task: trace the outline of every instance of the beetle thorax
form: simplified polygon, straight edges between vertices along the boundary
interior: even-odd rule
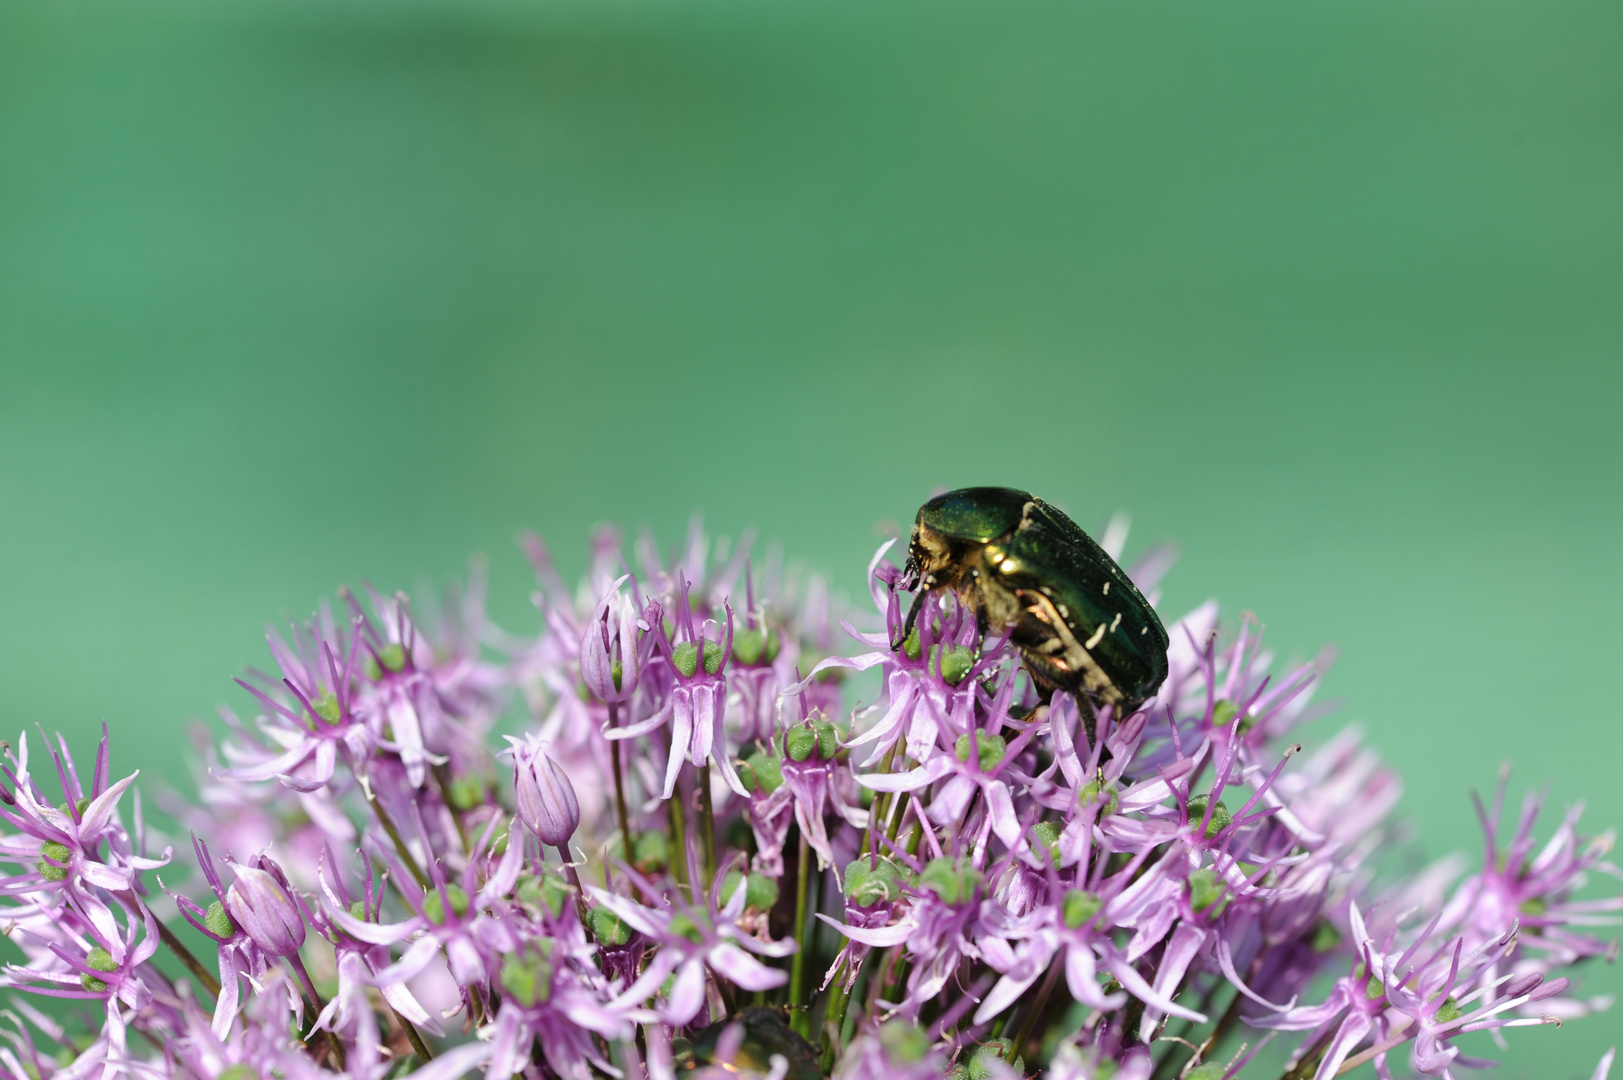
[[[917,573],[920,588],[927,591],[945,588],[961,589],[964,583],[973,580],[980,565],[982,544],[955,540],[930,527],[914,523],[909,554],[909,568]]]

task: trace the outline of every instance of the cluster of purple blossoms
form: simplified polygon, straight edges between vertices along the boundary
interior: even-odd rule
[[[1505,823],[1504,783],[1480,816],[1486,839],[1480,870],[1463,878],[1452,861],[1388,883],[1375,863],[1400,784],[1350,729],[1305,750],[1297,741],[1326,659],[1277,675],[1254,618],[1223,629],[1210,602],[1170,626],[1169,675],[1155,697],[1129,713],[1038,686],[1005,639],[985,633],[952,593],[927,596],[905,641],[903,576],[881,547],[867,571],[874,614],[840,610],[821,579],[753,565],[748,544],[713,544],[696,528],[670,565],[646,537],[627,556],[615,534],[600,533],[584,583],[567,588],[538,539],[524,540],[538,577],[539,634],[507,634],[485,619],[481,575],[424,621],[404,595],[352,595],[268,643],[276,669],[240,679],[256,709],[204,756],[197,800],[163,805],[192,841],[187,861],[148,833],[133,775],[114,782],[105,730],[90,777],[81,778],[63,740],[44,740],[46,770],[25,735],[6,751],[0,809],[4,930],[21,955],[0,977],[13,990],[76,1001],[48,1010],[17,996],[0,1039],[0,1078],[288,1078],[763,1078],[1209,1080],[1239,1076],[1335,1077],[1363,1063],[1446,1078],[1490,1063],[1461,1055],[1461,1035],[1560,1022],[1607,1006],[1574,993],[1572,969],[1618,949],[1593,929],[1612,923],[1623,897],[1582,892],[1588,878],[1611,875],[1610,837],[1581,837],[1573,809],[1540,841],[1537,798]],[[1156,552],[1128,571],[1150,599],[1170,559]],[[1282,1032],[1297,1033],[1287,1060],[1257,1052]]]

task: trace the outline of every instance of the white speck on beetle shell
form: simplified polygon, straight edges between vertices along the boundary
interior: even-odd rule
[[[1091,650],[1099,643],[1108,628],[1104,624],[1100,624],[1095,631],[1084,644],[1084,648]]]
[[[1111,582],[1105,581],[1103,588],[1103,594],[1108,596],[1110,590]]]
[[[1109,628],[1113,633],[1118,627],[1122,619],[1122,615],[1119,611],[1115,616]]]
[[[1017,568],[1017,563],[1011,559],[1005,559],[1000,565],[999,569],[1002,573],[1009,574],[1014,572]]]

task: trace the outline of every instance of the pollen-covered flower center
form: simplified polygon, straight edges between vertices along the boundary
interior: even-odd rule
[[[931,860],[919,876],[919,886],[933,893],[945,904],[957,906],[971,902],[983,878],[982,873],[962,858],[941,857]]]
[[[342,719],[342,712],[338,698],[331,691],[327,691],[314,698],[311,702],[311,708],[320,719],[330,725],[338,725]]]
[[[1063,830],[1063,823],[1056,821],[1039,821],[1032,827],[1031,834],[1034,846],[1041,852],[1045,853],[1054,867],[1058,869],[1060,865],[1059,839]]]
[[[85,964],[94,970],[105,973],[110,973],[118,971],[118,964],[108,950],[98,946],[90,949],[85,958]],[[80,978],[81,985],[86,991],[101,992],[108,990],[108,984],[102,980],[85,972]]]
[[[66,845],[53,841],[45,841],[40,846],[41,859],[36,863],[36,869],[47,881],[56,882],[66,881],[69,872],[66,865],[71,861],[72,852]]]
[[[860,857],[846,865],[844,873],[846,902],[860,908],[868,908],[883,903],[892,903],[900,899],[902,887],[907,881],[907,873],[890,859],[881,858],[877,860]]]
[[[1102,908],[1102,899],[1094,893],[1084,890],[1072,889],[1066,891],[1062,905],[1062,919],[1067,928],[1078,929]]]
[[[684,678],[694,678],[698,668],[699,647],[694,641],[685,641],[673,646],[671,653],[671,663]],[[704,669],[707,674],[714,675],[720,671],[723,659],[722,647],[714,641],[704,639]]]
[[[517,1002],[527,1008],[549,1001],[552,996],[554,969],[551,957],[555,943],[551,938],[538,938],[530,942],[530,948],[521,954],[510,956],[503,961],[500,974],[502,985]]]
[[[226,911],[224,904],[216,899],[206,910],[204,922],[205,927],[212,933],[221,938],[230,938],[236,935],[237,928]]]
[[[466,891],[457,884],[446,883],[443,899],[438,890],[429,892],[423,902],[423,915],[434,925],[443,925],[446,921],[446,906],[447,900],[451,911],[456,917],[463,917],[469,909],[469,897]]]
[[[831,723],[819,718],[808,724],[796,725],[785,734],[785,753],[790,760],[799,763],[807,761],[814,755],[825,761],[832,761],[838,753],[838,733]]]
[[[1212,810],[1211,817],[1205,828],[1204,835],[1207,839],[1213,838],[1230,825],[1232,820],[1230,811],[1220,799]],[[1198,824],[1205,816],[1211,797],[1205,794],[1191,797],[1188,801],[1188,817],[1191,824]]]
[[[967,676],[973,667],[975,656],[974,650],[967,647],[935,645],[931,650],[930,664],[933,669],[939,669],[944,682],[955,686],[961,683]]]
[[[630,941],[632,930],[630,926],[613,911],[606,907],[601,906],[591,909],[589,917],[590,926],[594,939],[601,945],[611,947],[623,946]]]
[[[1006,740],[1001,736],[979,732],[973,735],[966,733],[957,737],[954,749],[955,755],[960,762],[968,763],[971,752],[972,738],[976,745],[978,765],[981,771],[990,771],[1002,762],[1007,752]]]
[[[672,916],[668,929],[671,934],[677,937],[683,938],[696,944],[704,944],[704,934],[698,924],[687,914],[678,912]]]
[[[742,784],[752,793],[770,794],[778,790],[783,784],[783,778],[781,764],[777,758],[769,753],[758,751],[747,759],[738,763],[738,771]]]
[[[781,641],[775,630],[766,630],[755,628],[746,628],[736,631],[732,644],[732,656],[737,663],[749,667],[773,663],[781,649]]]

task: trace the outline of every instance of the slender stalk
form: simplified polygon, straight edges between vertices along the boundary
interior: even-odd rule
[[[902,954],[895,965],[888,984],[889,988],[885,1000],[895,1001],[900,1000],[898,996],[905,987],[910,968],[910,964],[906,955]]]
[[[825,1073],[831,1071],[841,1048],[841,1035],[852,992],[845,984],[843,972],[837,978],[838,984],[835,995],[829,1006],[827,1016],[824,1022],[826,1041],[822,1051],[821,1066]]]
[[[421,1034],[412,1023],[398,1012],[393,1006],[389,1005],[390,1012],[401,1027],[414,1050],[424,1063],[433,1060],[433,1055],[423,1039]]]
[[[804,970],[809,935],[806,926],[808,921],[809,865],[811,855],[807,838],[803,832],[799,836],[794,928],[797,949],[792,958],[789,988],[789,1004],[792,1028],[804,1037],[810,1038],[810,1016],[805,1004]]]
[[[870,808],[869,823],[864,842],[859,851],[871,854],[876,851],[876,822],[880,822],[893,805],[902,801],[901,792],[891,795],[881,792],[876,794]],[[890,773],[900,739],[885,753],[879,772]]]
[[[469,838],[461,810],[454,805],[451,796],[452,782],[448,765],[444,764],[432,764],[431,770],[442,799],[457,831],[460,842],[464,851],[469,850]]]
[[[425,891],[430,888],[430,880],[418,864],[394,823],[368,784],[364,786],[368,803],[389,837],[408,870],[419,885]]]
[[[1315,1075],[1319,1062],[1327,1051],[1335,1035],[1335,1029],[1331,1028],[1298,1060],[1295,1066],[1289,1069],[1281,1076],[1281,1080],[1304,1080]]]
[[[1200,1054],[1203,1061],[1206,1055],[1219,1045],[1239,1019],[1239,1011],[1243,996],[1237,989],[1232,1001],[1206,1040],[1201,1044]]]
[[[878,1002],[885,985],[899,960],[900,949],[895,948],[882,950],[878,963],[869,960],[870,973],[867,1002],[864,1011],[866,1015],[878,1016]]]
[[[191,973],[211,997],[217,999],[221,991],[221,986],[217,978],[196,958],[182,941],[160,920],[154,917],[154,921],[160,939]]]
[[[1411,1023],[1386,1042],[1370,1048],[1348,1058],[1335,1075],[1341,1076],[1380,1055],[1389,1052],[1414,1038],[1418,1033],[1418,1025]],[[1318,1053],[1322,1057],[1322,1048]]]
[[[308,1007],[312,1008],[312,1023],[325,1006],[310,977],[298,953],[294,951],[287,959],[303,989]],[[346,1069],[345,1055],[340,1041],[334,1032],[330,1030],[323,1031],[329,1050],[338,1070],[342,1071]]]
[[[713,883],[717,869],[715,826],[711,792],[710,767],[707,762],[697,768],[697,782],[699,797],[701,843],[704,859],[704,887],[708,891]]]
[[[1006,1061],[1011,1063],[1022,1054],[1022,1049],[1031,1035],[1040,1016],[1046,1008],[1050,996],[1057,982],[1063,963],[1056,959],[1051,963],[1048,971],[1025,1015],[1015,1037],[1006,1051]]]
[[[887,831],[887,839],[894,844],[897,838],[903,821],[906,816],[910,804],[908,800],[902,797],[902,793],[897,793],[893,799],[891,815]]]
[[[559,856],[568,879],[574,891],[578,917],[588,940],[593,940],[591,925],[588,919],[588,910],[584,897],[584,891],[576,868],[566,847],[558,844],[555,848]]]
[[[609,744],[615,793],[616,809],[622,844],[622,855],[628,864],[633,862],[634,856],[628,810],[623,787],[623,775],[619,740],[611,740]],[[610,728],[619,728],[618,703],[608,703]]]
[[[688,885],[687,876],[687,842],[685,816],[683,805],[683,795],[679,778],[672,798],[666,801],[669,814],[669,822],[671,837],[669,864],[678,886],[685,889]]]
[[[1177,1065],[1175,1051],[1169,1049],[1157,1063],[1149,1080],[1166,1080],[1188,1066],[1181,1067]],[[1195,1011],[1205,1015],[1209,1014],[1220,990],[1227,983],[1216,983],[1205,993]],[[1232,1001],[1217,1026],[1225,1035],[1228,1025],[1223,1022],[1229,1019],[1232,1012],[1237,1019],[1238,1000],[1240,996],[1236,990],[1236,1000]],[[1214,1029],[1213,1037],[1209,1037],[1198,1050],[1202,1057],[1217,1043],[1220,1032]],[[1184,1020],[1178,1034],[1186,1040],[1199,1025],[1192,1021]],[[1173,1042],[1172,1038],[1164,1032],[1157,1041]]]

